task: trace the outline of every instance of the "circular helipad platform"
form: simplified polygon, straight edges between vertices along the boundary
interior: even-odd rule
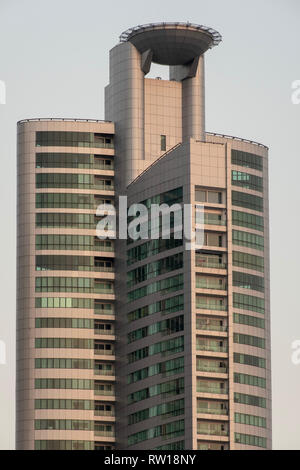
[[[121,34],[120,39],[121,42],[130,42],[142,53],[150,49],[153,54],[152,61],[162,65],[183,65],[188,63],[214,46],[218,45],[222,39],[221,35],[216,31],[211,28],[196,24],[175,22],[173,23],[156,23],[144,25],[140,25],[129,29]]]

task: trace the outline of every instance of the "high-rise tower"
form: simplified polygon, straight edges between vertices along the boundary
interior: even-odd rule
[[[17,440],[19,448],[176,449],[246,449],[271,448],[271,395],[268,206],[268,149],[264,145],[243,139],[205,132],[204,52],[220,42],[221,36],[213,29],[188,23],[159,23],[132,28],[121,35],[120,42],[110,53],[110,76],[105,98],[105,122],[70,120],[31,120],[19,123],[18,146],[19,207],[18,226],[18,319]],[[187,249],[185,240],[176,238],[172,229],[170,238],[98,240],[96,233],[95,208],[103,201],[118,204],[119,196],[128,196],[128,204],[141,203],[150,208],[152,204],[187,205],[192,208],[193,229],[197,228],[194,214],[204,211],[203,246],[193,250]],[[170,80],[145,78],[153,62],[169,66]]]

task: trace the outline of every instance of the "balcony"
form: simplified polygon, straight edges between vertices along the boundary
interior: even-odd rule
[[[114,309],[112,308],[104,308],[100,306],[97,306],[97,304],[94,304],[94,313],[100,315],[114,315],[115,313]]]
[[[104,390],[94,389],[94,394],[98,396],[114,396],[115,393],[114,390]]]
[[[223,305],[218,303],[204,303],[196,302],[196,308],[198,309],[211,310],[222,311],[226,311],[227,309],[227,305]]]
[[[211,408],[197,407],[197,413],[200,414],[206,414],[223,415],[228,415],[228,409],[224,408]]]
[[[110,376],[114,376],[115,372],[115,370],[113,369],[109,370],[103,369],[94,369],[94,375]]]
[[[94,349],[94,354],[97,355],[114,355],[114,350],[98,349]]]
[[[226,332],[228,329],[227,325],[222,325],[215,323],[206,323],[199,321],[196,320],[196,329],[201,330],[209,331]]]
[[[219,394],[228,394],[228,388],[215,386],[205,387],[207,386],[202,386],[197,384],[197,392],[200,393]]]
[[[94,410],[94,416],[103,416],[114,417],[115,415],[115,414],[114,410]]]
[[[205,351],[220,352],[224,353],[228,352],[228,347],[227,345],[221,346],[214,344],[198,344],[197,342],[196,346],[196,350],[199,351]]]
[[[106,184],[102,182],[98,182],[95,180],[93,189],[98,190],[110,191],[114,191],[114,185],[113,183],[109,184]]]
[[[112,329],[110,330],[102,329],[94,329],[94,334],[97,335],[114,335],[115,333],[116,332]]]
[[[97,436],[99,436],[113,438],[115,437],[115,433],[114,431],[98,430],[95,429],[94,431],[94,435]]]
[[[226,269],[227,266],[225,262],[219,262],[219,260],[212,259],[212,260],[200,258],[200,257],[196,255],[196,261],[195,266],[198,267],[203,268],[222,269]]]
[[[210,429],[210,428],[203,427],[199,427],[197,428],[197,432],[198,434],[207,435],[224,436],[228,436],[228,429],[214,428]]]
[[[211,280],[212,281],[205,279],[199,279],[197,275],[196,280],[196,288],[199,289],[207,289],[222,290],[226,290],[227,288],[227,284],[225,281],[219,282],[218,282]]]
[[[219,373],[226,374],[228,371],[228,367],[224,366],[221,367],[216,365],[212,365],[204,364],[200,362],[197,362],[196,371],[199,372]]]

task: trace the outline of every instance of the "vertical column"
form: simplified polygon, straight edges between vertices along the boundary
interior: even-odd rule
[[[110,51],[110,84],[106,87],[105,94],[105,119],[115,122],[116,134],[116,141],[115,143],[116,155],[120,157],[116,163],[117,169],[116,173],[117,177],[116,185],[120,190],[125,187],[143,170],[144,150],[144,74],[141,68],[141,55],[131,43],[127,42],[118,45]]]
[[[183,141],[193,138],[197,140],[205,141],[205,90],[204,67],[204,57],[203,55],[199,57],[198,65],[194,77],[186,78],[182,81],[182,127]],[[192,70],[193,65],[192,63],[191,68]]]

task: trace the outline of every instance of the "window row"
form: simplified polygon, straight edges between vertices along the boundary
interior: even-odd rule
[[[179,399],[181,400],[177,400],[161,404],[148,408],[139,411],[129,415],[128,418],[128,425],[132,425],[151,418],[158,416],[163,416],[163,418],[167,418],[180,415],[184,413],[184,399]]]
[[[36,228],[51,228],[55,227],[66,228],[78,228],[86,229],[95,230],[98,222],[101,220],[93,214],[64,213],[36,213]]]
[[[90,293],[95,293],[114,294],[114,286],[113,282],[101,280],[101,279],[88,278],[72,277],[48,277],[36,277],[35,282],[35,292],[67,292]]]
[[[35,338],[35,348],[63,348],[86,349],[94,349],[94,339],[70,338]]]
[[[155,375],[162,374],[166,377],[185,372],[184,371],[184,357],[180,357],[163,362],[156,363],[150,366],[135,371],[129,374],[127,380],[128,384],[134,383],[147,378]]]
[[[245,289],[249,289],[254,290],[261,292],[264,292],[264,278],[259,276],[248,274],[246,273],[233,271],[233,286]]]
[[[53,451],[58,450],[94,450],[95,446],[94,441],[74,440],[35,440],[34,442],[35,450],[49,450]]]
[[[234,362],[236,363],[257,367],[266,369],[266,361],[264,358],[246,354],[238,353],[235,352],[233,358]]]
[[[94,421],[85,420],[57,419],[39,419],[35,421],[35,430],[71,430],[90,431],[94,431]]]
[[[184,319],[183,315],[169,319],[166,319],[152,324],[148,326],[135,330],[131,332],[127,335],[128,339],[128,344],[133,342],[154,334],[161,333],[168,334],[172,334],[181,331],[183,331],[184,327]]]
[[[62,188],[83,189],[106,190],[110,191],[114,190],[114,183],[112,179],[101,176],[91,174],[63,173],[36,173],[36,189],[45,188]]]
[[[61,399],[35,399],[35,409],[55,409],[86,410],[94,410],[94,402],[91,400],[83,400]]]
[[[94,299],[84,298],[76,298],[54,297],[36,297],[35,300],[35,307],[38,308],[79,308],[94,309]]]
[[[233,338],[234,343],[249,345],[250,346],[257,347],[263,349],[265,349],[265,339],[260,337],[253,336],[239,333],[234,333]]]
[[[143,359],[150,356],[157,354],[162,354],[166,355],[178,353],[184,351],[184,336],[180,336],[172,339],[156,343],[151,345],[132,352],[127,355],[128,361],[129,364]],[[182,329],[183,331],[183,324]]]
[[[40,378],[35,380],[35,389],[65,389],[88,390],[94,390],[94,381],[87,379],[80,379],[50,378]]]
[[[179,420],[181,421],[177,421],[161,425],[156,426],[152,428],[141,431],[137,433],[133,434],[128,437],[128,446],[134,445],[147,440],[156,438],[160,437],[163,439],[169,439],[184,435],[184,420]]]
[[[179,253],[174,255],[173,255],[153,262],[137,268],[127,273],[127,287],[132,287],[139,283],[143,282],[154,277],[156,277],[168,272],[179,269],[183,268],[183,253]]]
[[[88,132],[66,131],[36,131],[36,146],[50,146],[79,147],[102,148],[113,148],[113,136],[99,133]]]
[[[141,288],[136,289],[128,293],[127,297],[129,302],[131,302],[154,293],[160,292],[163,294],[175,291],[182,290],[183,288],[183,273],[175,276],[164,279],[160,281],[157,281]]]
[[[259,436],[244,434],[239,433],[235,433],[235,443],[264,448],[268,447],[267,446],[267,439],[263,437]]]
[[[94,369],[94,361],[89,359],[83,359],[75,358],[77,359],[67,358],[35,358],[35,368],[38,369],[84,369],[82,370],[89,369]]]
[[[234,210],[232,212],[232,224],[234,225],[243,227],[259,231],[264,232],[264,219],[263,217]]]
[[[236,308],[241,309],[248,310],[259,313],[264,314],[265,310],[265,306],[264,299],[258,297],[247,295],[235,293],[233,293],[233,307]]]
[[[234,402],[236,403],[243,404],[251,406],[255,406],[259,407],[266,408],[266,400],[265,398],[253,395],[249,395],[240,393],[234,393]]]
[[[238,150],[232,149],[231,154],[231,160],[232,164],[245,167],[250,168],[261,171],[263,170],[263,159],[261,156],[247,152]]]
[[[232,170],[232,185],[237,186],[239,186],[246,189],[255,190],[261,192],[263,192],[263,178],[255,175],[239,171]]]
[[[168,298],[137,309],[128,313],[128,321],[131,322],[148,316],[160,312],[163,314],[167,314],[183,310],[184,306],[184,297],[183,295],[184,294]]]
[[[107,156],[103,156],[94,154],[74,153],[63,153],[59,152],[53,153],[43,152],[45,153],[36,153],[36,168],[68,168],[89,169],[114,170],[114,160]]]
[[[233,265],[248,269],[264,272],[264,258],[259,256],[254,255],[242,252],[233,251],[232,254]]]
[[[59,250],[102,251],[106,251],[110,252],[114,251],[114,245],[112,240],[101,240],[97,237],[86,235],[72,235],[50,234],[44,234],[42,235],[36,235],[36,250]]]
[[[179,377],[181,378],[176,379],[166,382],[154,385],[132,393],[128,395],[128,403],[129,405],[152,397],[161,395],[162,400],[170,396],[179,395],[184,393],[184,377]]]
[[[241,384],[254,386],[262,388],[266,388],[266,379],[262,377],[254,376],[246,374],[238,373],[234,373],[234,382],[237,383]]]
[[[86,209],[96,209],[100,205],[113,205],[113,200],[109,199],[104,199],[103,197],[92,194],[66,193],[40,193],[36,193],[36,208],[63,208]]]
[[[242,207],[261,212],[263,212],[263,198],[258,196],[254,196],[254,195],[237,191],[232,191],[232,205]]]
[[[108,258],[93,256],[51,255],[36,255],[36,271],[54,270],[58,270],[62,271],[66,270],[77,271],[85,271],[108,272],[113,272],[113,260],[110,258]]]
[[[184,240],[180,239],[176,239],[172,236],[168,239],[162,239],[162,238],[150,240],[135,247],[127,250],[127,264],[130,265],[138,261],[140,261],[146,258],[177,247],[182,246]]]
[[[264,329],[265,327],[265,320],[261,318],[255,317],[248,315],[237,313],[233,313],[233,319],[234,323],[236,323],[240,324]]]
[[[245,247],[262,251],[264,251],[264,239],[262,236],[242,231],[234,230],[232,232],[232,241],[234,245],[244,246]]]

